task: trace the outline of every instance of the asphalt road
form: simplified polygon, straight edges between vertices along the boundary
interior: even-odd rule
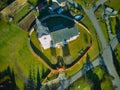
[[[87,10],[85,9],[86,14],[87,14],[94,26],[96,30],[98,36],[101,42],[103,50],[103,55],[102,53],[103,60],[105,64],[110,75],[111,75],[115,78],[114,79],[113,81],[112,79],[113,85],[117,87],[116,90],[120,90],[120,79],[117,73],[113,63],[112,48],[112,47],[116,47],[114,46],[110,46],[114,44],[109,44],[109,46],[106,42],[100,26],[99,25],[95,16],[94,13],[93,9]],[[115,40],[114,43],[117,43],[117,40]]]

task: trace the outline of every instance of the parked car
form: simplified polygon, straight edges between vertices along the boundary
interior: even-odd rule
[[[83,17],[84,16],[80,14],[75,16],[74,15],[74,19],[78,21],[82,19]]]

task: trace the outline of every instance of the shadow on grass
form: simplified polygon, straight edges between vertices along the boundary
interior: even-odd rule
[[[51,55],[55,57],[56,57],[56,48],[54,47],[50,47]]]
[[[58,68],[60,68],[64,66],[65,66],[65,64],[62,56],[58,56],[57,59],[58,60],[57,64]]]
[[[34,90],[36,87],[34,78],[35,76],[33,74],[32,70],[30,68],[29,72],[28,81],[27,79],[27,84],[23,85],[25,86],[24,89],[25,90]]]
[[[90,57],[87,53],[86,60],[86,64],[84,68],[87,68],[85,69],[87,73],[86,72],[86,76],[90,81],[91,79],[91,83],[93,83],[93,88],[92,86],[93,90],[101,90],[101,86],[100,81],[98,77],[92,70],[93,66],[91,62],[90,61]]]
[[[92,90],[101,90],[101,86],[100,81],[97,75],[90,69],[86,74],[86,76],[90,81],[91,79],[91,83],[93,83],[93,85]]]
[[[48,73],[50,73],[50,71],[47,70],[45,73],[43,70],[40,72],[39,68],[37,68],[37,72],[35,73],[36,70],[33,69],[33,70],[30,68],[27,82],[26,83],[24,83],[24,90],[40,90],[41,87],[42,85],[41,82],[42,82],[43,77],[45,78],[48,75]],[[42,73],[42,76],[40,76],[41,74],[40,73]],[[44,75],[44,76],[43,76]]]
[[[84,32],[84,36],[83,34],[84,38],[84,39],[85,41],[87,45],[89,41],[87,36]]]
[[[63,57],[70,56],[70,52],[68,44],[64,44],[64,46],[62,46],[63,53]]]
[[[51,64],[49,59],[37,48],[35,46],[31,40],[30,39],[30,43],[33,50],[41,59],[42,57],[42,61],[43,59],[51,68],[56,69],[56,65],[53,65]]]
[[[87,54],[86,59],[86,64],[89,68],[93,68],[93,64],[91,63],[89,54]]]
[[[118,50],[115,49],[113,53],[112,51],[113,58],[113,62],[117,71],[117,72],[120,77],[120,65],[116,57],[118,54],[117,52],[115,56],[115,52]]]
[[[111,46],[110,45],[111,49],[113,58],[113,63],[115,66],[115,68],[119,76],[120,76],[120,64],[116,57],[117,57],[119,53],[117,52],[117,48],[113,51]],[[115,53],[116,53],[116,54],[115,55]]]
[[[90,57],[87,53],[86,60],[86,64],[85,62],[84,66],[82,70],[82,74],[84,74],[88,71],[93,68],[93,65],[90,60]]]
[[[118,41],[120,42],[120,21],[118,17],[116,17],[116,23],[115,28]]]
[[[6,69],[2,72],[0,72],[0,87],[1,85],[0,90],[19,90],[19,89],[16,84],[16,81],[14,72],[13,68],[12,71],[9,65],[7,68],[8,69]],[[6,78],[5,79],[5,77],[6,77]]]

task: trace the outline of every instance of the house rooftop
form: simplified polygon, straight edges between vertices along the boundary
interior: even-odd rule
[[[60,7],[57,2],[52,2],[52,6],[51,4],[50,8],[53,12],[54,11],[60,8]]]
[[[61,3],[67,1],[65,0],[57,0],[58,3]]]

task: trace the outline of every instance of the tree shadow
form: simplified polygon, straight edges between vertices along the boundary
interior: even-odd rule
[[[101,86],[100,81],[97,75],[93,72],[92,67],[93,69],[93,65],[90,61],[90,57],[87,53],[86,60],[86,65],[84,67],[87,79],[88,78],[93,84],[93,88],[92,86],[93,90],[101,90]],[[87,72],[87,73],[86,74],[86,72]]]
[[[40,90],[41,86],[41,82],[39,68],[37,71],[37,83],[36,90]]]
[[[84,39],[87,45],[88,41],[89,42],[88,38],[86,34],[84,34]]]
[[[117,59],[115,54],[116,50],[116,49],[112,52],[113,58],[113,62],[115,66],[117,72],[120,77],[120,65]],[[118,54],[118,53],[117,52],[117,54]]]
[[[93,68],[93,65],[90,60],[90,57],[87,53],[86,60],[86,64],[84,64],[84,66],[82,70],[82,74],[86,74],[85,73]]]
[[[45,72],[43,67],[42,69],[42,79],[46,78],[47,76],[50,72],[50,70],[48,68]]]
[[[70,52],[68,44],[64,44],[62,47],[63,53],[63,57],[70,56]]]
[[[53,42],[51,42],[52,44],[51,48],[50,46],[50,51],[52,56],[56,57],[56,49],[53,45]]]
[[[16,81],[15,77],[14,70],[9,67],[11,66],[8,66],[7,69],[6,69],[2,72],[0,72],[0,82],[1,80],[0,84],[1,88],[0,86],[0,90],[14,90],[19,89],[17,85],[16,86]],[[5,79],[5,77],[6,77],[6,78]]]
[[[65,66],[64,60],[63,60],[62,56],[58,56],[57,59],[58,60],[57,64],[58,68],[60,68],[64,66]]]
[[[37,68],[37,72],[35,73],[36,70],[33,69],[32,71],[31,67],[29,71],[28,79],[27,82],[24,82],[24,90],[40,90],[42,86],[42,84],[41,84],[41,78],[45,78],[48,74],[50,72],[50,70],[47,70],[46,72],[43,70],[40,72],[39,68]],[[40,76],[41,74],[40,73],[42,73],[42,76]],[[33,70],[34,70],[34,71]]]
[[[90,69],[86,74],[86,77],[92,82],[90,83],[94,83],[93,84],[92,90],[101,90],[101,86],[100,81],[97,75]]]
[[[89,68],[93,68],[93,64],[91,63],[89,54],[87,54],[86,59],[86,64],[88,67]]]
[[[51,41],[51,45],[50,49],[51,53],[52,56],[56,57],[56,49],[54,45],[53,41]]]
[[[118,41],[120,42],[120,21],[118,17],[116,17],[116,23],[115,28]]]
[[[31,69],[30,67],[29,74],[26,86],[24,84],[25,88],[24,86],[25,90],[35,90],[35,86],[36,88],[33,78],[33,74]]]

